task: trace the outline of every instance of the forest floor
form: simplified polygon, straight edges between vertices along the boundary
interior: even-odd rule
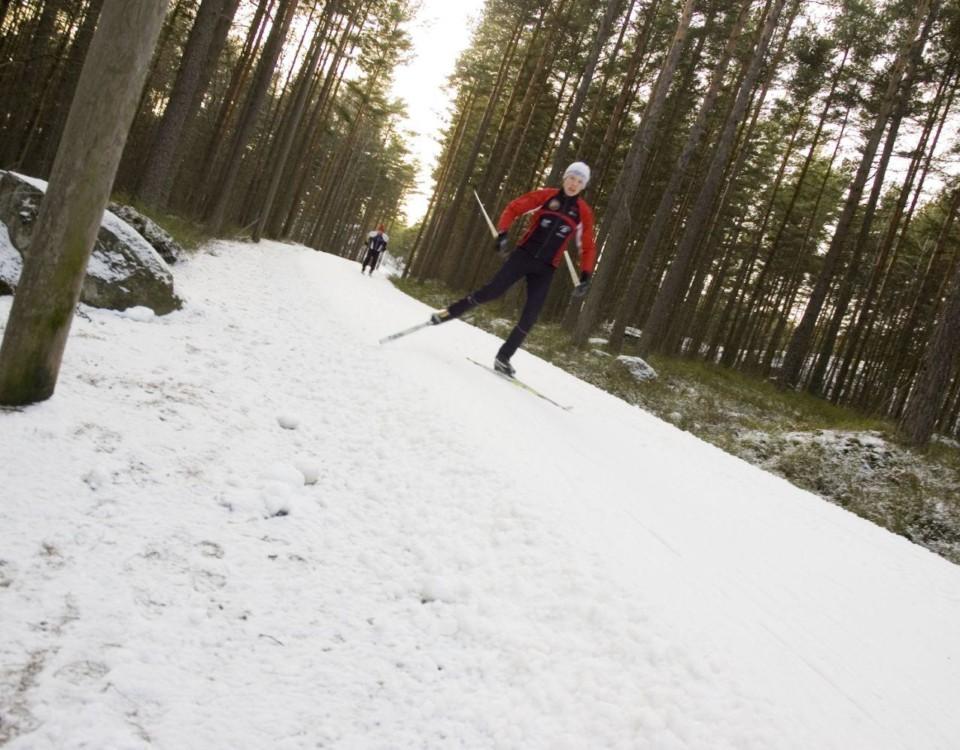
[[[960,565],[960,443],[939,438],[922,451],[898,443],[893,422],[871,418],[805,394],[780,390],[770,382],[725,368],[678,358],[652,356],[646,359],[655,376],[631,350],[633,342],[628,335],[623,355],[614,357],[604,349],[605,338],[590,339],[591,346],[581,350],[571,345],[567,335],[557,324],[537,324],[524,348],[574,375],[641,408],[742,459],[782,477],[800,487],[915,542]],[[468,322],[503,337],[511,330],[516,315],[507,303],[494,304],[474,310]],[[439,309],[460,295],[441,284],[394,280],[399,289]]]

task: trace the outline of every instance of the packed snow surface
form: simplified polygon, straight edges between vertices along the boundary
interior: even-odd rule
[[[357,263],[298,247],[217,243],[175,271],[186,308],[163,317],[89,309],[75,319],[56,394],[45,403],[0,414],[0,743],[16,748],[441,748],[950,749],[960,747],[960,567],[727,454],[521,351],[514,359],[520,378],[573,410],[562,410],[469,362],[492,360],[499,340],[459,320],[380,346],[380,337],[424,320],[429,309],[399,292],[382,275],[362,276]]]

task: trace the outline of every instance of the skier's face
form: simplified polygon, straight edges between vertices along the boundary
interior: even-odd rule
[[[585,188],[584,180],[579,175],[569,174],[563,178],[563,189],[567,196],[574,196],[581,192]]]

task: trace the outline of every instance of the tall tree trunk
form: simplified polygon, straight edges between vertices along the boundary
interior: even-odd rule
[[[612,61],[617,59],[623,46],[627,31],[630,26],[633,13],[637,0],[630,0],[622,20],[615,44],[607,60],[600,83],[596,88],[595,100],[605,102],[608,98],[607,87],[612,74]],[[601,117],[599,105],[590,110],[576,154],[576,160],[583,160],[583,150],[586,144],[592,142],[597,123]]]
[[[644,27],[637,35],[634,48],[617,100],[607,123],[599,150],[597,154],[593,180],[596,190],[604,186],[610,165],[610,159],[619,133],[625,120],[627,111],[635,94],[640,74],[648,57],[649,47],[662,0],[651,0],[644,14]]]
[[[629,240],[629,234],[633,230],[630,205],[648,160],[650,148],[682,50],[685,46],[694,7],[694,0],[686,0],[683,7],[667,57],[659,73],[641,123],[634,136],[625,165],[618,178],[604,220],[605,237],[601,242],[603,253],[598,266],[593,288],[581,310],[574,329],[573,340],[578,345],[583,346],[598,322],[606,288],[620,270],[620,258]]]
[[[867,139],[857,172],[851,185],[828,250],[824,258],[820,272],[801,319],[792,336],[779,375],[780,382],[785,386],[794,387],[798,384],[802,368],[810,350],[815,327],[824,303],[838,263],[847,242],[849,232],[869,175],[873,160],[891,114],[898,99],[898,92],[908,65],[913,57],[915,47],[920,41],[918,34],[921,24],[930,10],[931,0],[919,0],[915,13],[910,23],[890,72],[887,88],[880,105],[874,125]]]
[[[54,160],[69,110],[63,103],[71,100],[76,89],[81,70],[95,30],[104,0],[90,0],[68,55],[55,99],[58,105],[55,109],[48,133],[41,146],[42,150],[37,169],[38,174],[47,175]]]
[[[895,384],[899,375],[907,369],[912,347],[921,324],[924,303],[933,296],[933,288],[937,281],[937,272],[946,253],[949,235],[960,207],[960,185],[953,190],[943,225],[940,230],[922,277],[917,287],[906,321],[900,329],[896,343],[893,348],[894,360],[887,368],[889,375],[885,380],[884,392],[896,391]],[[899,414],[902,404],[887,409],[894,414]]]
[[[220,101],[213,127],[202,150],[203,158],[199,171],[200,178],[190,196],[190,205],[206,205],[209,201],[211,191],[218,176],[214,168],[221,148],[229,141],[229,126],[236,108],[240,102],[243,89],[259,50],[269,22],[268,15],[276,0],[259,0],[242,48],[232,72],[230,80],[224,95]]]
[[[666,330],[661,337],[660,349],[668,353],[679,348],[686,334],[686,327],[693,317],[685,312],[687,308],[694,307],[698,304],[701,291],[701,284],[706,272],[700,266],[711,261],[708,238],[717,235],[727,210],[727,204],[752,152],[751,144],[773,80],[773,74],[763,75],[759,90],[752,90],[747,110],[753,112],[747,124],[738,126],[738,132],[731,153],[736,155],[732,163],[726,166],[722,175],[714,204],[709,213],[710,220],[696,245],[687,268],[693,268],[693,284],[681,286],[687,289],[688,303],[682,304],[683,292],[682,287],[678,294],[675,313],[670,314]],[[792,27],[800,8],[800,2],[796,0],[792,4],[780,34],[779,43],[763,66],[772,72],[780,67]],[[756,259],[755,253],[744,263],[739,286],[731,297],[737,304],[741,302]],[[779,178],[771,191],[775,194],[779,184]],[[742,227],[742,222],[738,222],[738,233]],[[792,141],[787,150],[792,152]],[[718,332],[727,330],[721,327]]]
[[[407,278],[411,274],[419,270],[423,265],[421,261],[421,251],[425,244],[425,236],[427,231],[435,222],[436,210],[441,198],[446,195],[448,179],[452,170],[453,159],[452,155],[458,151],[465,127],[469,119],[476,96],[476,86],[470,89],[463,107],[463,115],[458,119],[451,138],[447,155],[441,162],[440,171],[425,214],[420,226],[416,239],[412,247],[403,271],[403,278]]]
[[[239,173],[243,151],[251,137],[268,90],[278,57],[295,12],[297,0],[279,0],[275,18],[256,72],[228,153],[224,173],[217,185],[215,200],[207,224],[210,231],[215,234],[222,230],[226,220],[234,186]]]
[[[890,270],[897,257],[901,243],[896,241],[898,236],[902,239],[906,234],[912,218],[912,211],[921,193],[927,172],[952,103],[952,95],[946,98],[946,105],[943,110],[939,128],[931,144],[930,139],[953,72],[951,68],[942,80],[915,153],[901,188],[897,203],[876,257],[858,315],[850,328],[842,356],[842,364],[834,382],[831,397],[837,403],[844,395],[851,372],[855,372],[862,342],[871,335],[878,312],[879,301],[883,296]],[[912,192],[915,197],[910,211],[906,211],[906,204]]]
[[[259,242],[264,230],[267,225],[286,165],[291,153],[294,139],[304,114],[311,81],[316,74],[324,39],[323,32],[329,19],[329,13],[318,29],[307,58],[300,74],[300,79],[278,138],[278,144],[270,164],[271,176],[266,195],[259,208],[259,218],[255,226],[252,237],[254,242]]]
[[[469,184],[499,98],[505,84],[509,63],[513,57],[522,27],[518,26],[503,56],[486,106],[469,154],[461,173],[461,178],[454,193],[452,202],[445,215],[442,226],[437,235],[445,240],[451,236],[458,215],[468,190]],[[441,260],[440,273],[443,278],[449,277],[463,260],[450,250]]]
[[[350,40],[356,16],[352,16],[343,20],[343,26],[338,43],[319,92],[314,103],[309,125],[305,129],[302,146],[299,150],[303,155],[302,164],[296,165],[295,174],[291,179],[295,186],[288,201],[287,215],[280,234],[285,237],[290,236],[294,233],[294,224],[298,208],[303,202],[308,185],[315,172],[314,163],[318,157],[323,129],[317,125],[326,119],[333,103],[336,99],[352,54],[358,41],[355,37],[348,51],[347,44]]]
[[[72,318],[80,293],[87,264],[99,227],[163,22],[166,0],[106,0],[98,27],[82,71],[48,187],[41,206],[0,349],[0,403],[11,405],[32,403],[49,398],[54,392]]]
[[[611,33],[613,22],[622,4],[622,0],[608,0],[579,84],[573,99],[560,140],[556,147],[553,165],[547,181],[548,186],[557,184],[568,157],[569,146],[593,77],[601,52]]]
[[[796,179],[790,199],[773,238],[747,306],[748,311],[752,309],[758,296],[763,290],[766,284],[766,279],[772,268],[772,264],[792,215],[814,157],[818,148],[821,136],[833,105],[839,82],[844,71],[850,50],[847,45],[832,81],[830,90],[820,114],[817,125],[802,166]],[[739,346],[739,337],[735,331],[731,341],[724,346],[724,355],[728,347],[735,348]]]
[[[943,312],[936,325],[925,352],[920,373],[911,394],[899,426],[902,434],[909,443],[916,445],[924,445],[928,443],[934,431],[943,402],[943,397],[952,378],[956,375],[955,371],[960,351],[960,264],[954,274]]]
[[[85,54],[92,28],[86,29],[87,24],[82,5],[73,7],[69,4],[62,4],[60,17],[68,16],[68,26],[64,29],[55,29],[53,33],[59,36],[59,41],[34,110],[30,118],[15,167],[36,175],[48,174],[49,161],[43,160],[47,141],[58,141],[66,115],[63,103],[70,101],[83,60],[78,47],[84,47],[81,53]],[[71,87],[64,91],[64,81],[71,78]],[[55,156],[55,144],[52,150]]]
[[[636,307],[636,303],[666,226],[672,215],[678,192],[692,161],[700,146],[707,127],[708,120],[714,108],[723,84],[730,61],[741,36],[743,27],[749,15],[752,2],[748,0],[741,4],[740,11],[729,32],[724,50],[714,69],[695,122],[688,134],[681,153],[671,171],[667,186],[663,189],[653,218],[646,232],[629,277],[625,292],[621,296],[614,313],[614,322],[608,344],[611,353],[619,354],[622,349],[626,327],[630,322]]]
[[[45,82],[49,82],[50,74],[54,67],[53,56],[47,52],[56,38],[55,29],[56,16],[63,0],[44,0],[35,28],[31,36],[29,47],[26,51],[26,63],[22,68],[19,79],[19,88],[24,97],[17,107],[13,121],[4,135],[5,147],[0,158],[0,163],[12,165],[19,168],[23,153],[23,147],[29,136],[35,110],[41,104],[45,88]]]
[[[771,249],[757,279],[753,281],[749,299],[737,312],[731,326],[731,332],[724,345],[720,362],[722,366],[732,367],[738,359],[748,323],[754,312],[758,300],[763,291],[765,278],[770,269],[770,262],[775,247],[771,245]],[[781,157],[779,168],[767,200],[759,227],[756,231],[749,253],[747,277],[751,274],[756,260],[760,255],[762,244],[788,164],[793,155],[793,148],[806,115],[806,107],[801,105],[795,124],[784,152]]]
[[[890,118],[890,126],[873,179],[873,184],[853,246],[850,262],[841,284],[833,314],[807,383],[807,388],[811,393],[818,394],[824,392],[825,375],[829,364],[833,361],[833,356],[842,324],[853,296],[862,256],[866,249],[876,210],[883,188],[884,179],[907,107],[923,48],[935,15],[935,10],[928,17],[918,42],[913,47]],[[847,336],[852,332],[848,325]]]
[[[195,113],[194,104],[199,104],[198,92],[202,81],[209,78],[204,69],[209,60],[209,51],[214,39],[214,34],[228,0],[202,0],[185,46],[180,66],[165,110],[153,141],[137,193],[139,198],[148,205],[160,209],[166,208],[177,168],[174,156],[185,127]]]
[[[734,144],[734,137],[745,113],[755,84],[759,76],[768,45],[778,22],[785,0],[773,0],[759,39],[754,49],[749,68],[742,82],[733,107],[729,114],[705,179],[690,214],[674,258],[658,293],[643,329],[639,347],[642,357],[659,346],[667,328],[669,315],[682,292],[689,261],[700,240]]]

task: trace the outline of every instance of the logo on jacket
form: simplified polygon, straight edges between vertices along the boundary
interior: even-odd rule
[[[561,204],[559,200],[555,198],[548,203],[548,209],[552,211],[556,211],[560,208]]]

